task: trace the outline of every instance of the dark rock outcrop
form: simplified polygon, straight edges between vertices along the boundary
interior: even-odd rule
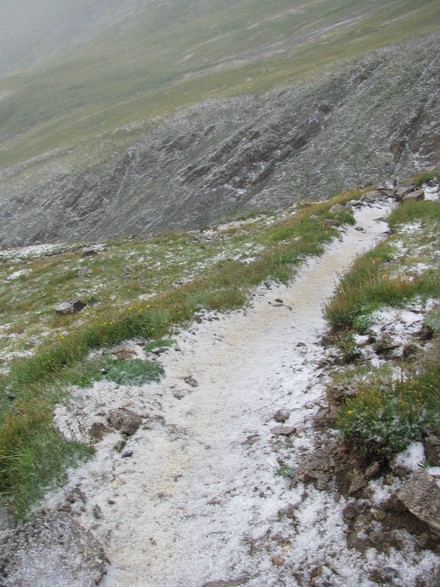
[[[60,315],[73,314],[82,311],[88,304],[76,299],[70,298],[66,301],[61,303],[55,307],[55,312]]]

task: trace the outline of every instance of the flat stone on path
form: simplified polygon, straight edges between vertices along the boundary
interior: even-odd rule
[[[272,434],[277,435],[288,436],[292,435],[295,431],[295,427],[291,426],[278,426],[271,429]]]

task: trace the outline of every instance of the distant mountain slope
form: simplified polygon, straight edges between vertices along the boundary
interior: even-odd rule
[[[7,0],[0,6],[1,68],[10,72],[0,78],[0,243],[104,238],[110,234],[163,230],[169,227],[192,227],[216,220],[238,210],[282,205],[294,198],[323,197],[344,187],[437,164],[438,152],[435,137],[438,106],[433,98],[437,90],[438,32],[440,28],[440,6],[437,0],[332,0],[236,0],[105,0],[48,0],[43,4],[28,0],[18,6]]]
[[[99,240],[113,236],[186,228],[198,228],[242,212],[284,206],[299,199],[321,199],[346,188],[382,180],[392,175],[405,176],[440,164],[439,35],[374,52],[340,73],[321,77],[305,86],[267,93],[261,96],[211,100],[184,110],[172,118],[159,122],[121,154],[116,153],[106,161],[76,173],[52,172],[50,179],[31,188],[33,168],[21,172],[22,186],[12,176],[4,180],[3,218],[0,222],[0,236],[2,244],[21,244],[50,241]]]
[[[27,47],[21,58],[25,62],[44,51],[52,56],[45,61],[39,57],[34,67],[24,71],[16,71],[0,78],[0,157],[5,168],[53,150],[88,147],[88,158],[103,159],[121,143],[127,144],[136,132],[113,134],[126,125],[147,120],[156,115],[162,116],[212,97],[248,94],[286,86],[300,79],[338,68],[343,60],[361,55],[368,51],[440,30],[440,6],[437,0],[339,0],[236,0],[122,0],[78,0],[47,0],[43,3],[32,0],[22,0],[34,9],[29,13],[15,9],[21,17],[18,36],[5,18],[3,3],[0,3],[0,21],[5,29],[4,54],[24,41]]]

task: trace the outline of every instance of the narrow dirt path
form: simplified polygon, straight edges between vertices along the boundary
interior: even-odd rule
[[[101,382],[77,397],[76,417],[84,428],[113,408],[124,406],[144,416],[146,423],[129,441],[125,449],[134,453],[126,458],[113,449],[118,438],[112,433],[99,443],[95,459],[72,474],[68,490],[79,488],[87,505],[79,513],[81,523],[92,530],[103,544],[111,563],[102,585],[106,587],[199,587],[210,585],[286,586],[297,585],[299,576],[310,576],[314,568],[324,564],[332,585],[374,585],[365,578],[376,562],[346,548],[342,511],[345,505],[332,494],[301,487],[292,492],[287,479],[275,473],[283,466],[294,466],[316,441],[310,420],[325,403],[319,360],[324,356],[319,341],[326,327],[321,313],[326,299],[332,294],[338,276],[357,255],[373,245],[387,228],[379,219],[387,210],[379,206],[363,207],[357,214],[358,230],[351,227],[319,258],[309,260],[289,287],[261,286],[247,309],[224,316],[210,316],[177,336],[178,350],[170,350],[160,358],[167,375],[160,383],[136,388]],[[274,414],[282,407],[292,412],[284,425],[296,428],[292,435],[278,434]],[[405,552],[393,555],[395,564],[404,563]],[[281,513],[296,508],[295,521]],[[51,499],[55,504],[61,498],[59,493]]]

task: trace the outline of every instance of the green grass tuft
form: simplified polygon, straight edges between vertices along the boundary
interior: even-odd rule
[[[433,169],[435,170],[426,171],[419,174],[414,178],[414,181],[418,187],[420,187],[427,182],[440,176],[440,170],[438,169]]]
[[[159,364],[152,361],[137,359],[122,361],[112,360],[108,363],[108,367],[105,374],[105,378],[121,385],[142,385],[151,382],[159,382],[164,373],[164,368]]]
[[[389,250],[388,244],[382,243],[372,251],[357,259],[349,273],[343,277],[337,289],[336,296],[326,305],[326,316],[333,330],[340,330],[358,327],[361,333],[368,323],[370,313],[382,306],[402,307],[410,300],[419,296],[423,297],[436,296],[440,288],[440,274],[434,270],[427,271],[420,275],[413,277],[402,275],[394,275],[392,267],[383,262],[388,258]]]
[[[25,517],[30,506],[43,497],[45,491],[49,488],[65,479],[66,468],[92,455],[93,451],[90,447],[66,440],[60,434],[53,426],[51,411],[48,406],[39,402],[29,401],[16,406],[12,412],[4,413],[0,430],[0,492],[5,498],[7,503],[11,506],[18,517]]]
[[[403,203],[400,207],[395,208],[387,220],[391,228],[394,228],[400,224],[402,224],[419,220],[429,219],[431,221],[436,220],[440,220],[440,204],[436,201],[410,201]]]

